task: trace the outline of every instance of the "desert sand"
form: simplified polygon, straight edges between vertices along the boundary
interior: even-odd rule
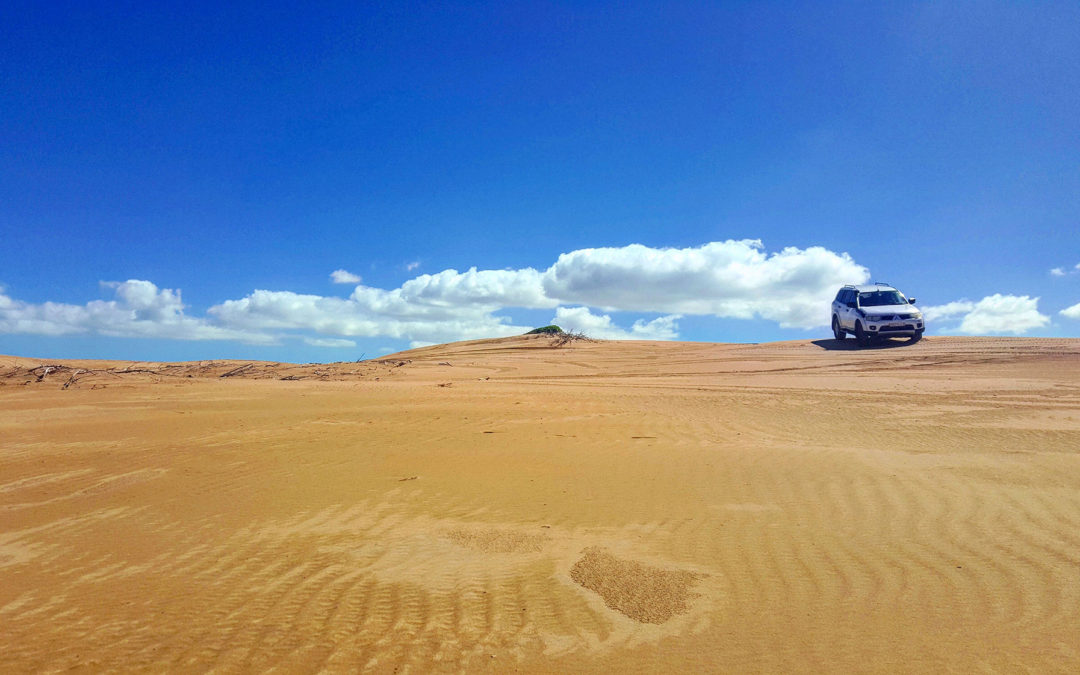
[[[0,356],[0,672],[74,670],[476,672],[1079,671],[1080,667],[1080,339],[933,338],[863,350],[825,340],[752,345],[581,341],[555,348],[549,337],[532,336],[430,347],[366,362],[305,365],[221,361],[177,364],[57,361]]]

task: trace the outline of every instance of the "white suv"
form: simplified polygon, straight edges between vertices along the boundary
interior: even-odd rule
[[[908,299],[898,290],[886,284],[877,283],[869,285],[848,285],[841,288],[832,304],[832,330],[836,340],[843,340],[848,333],[855,335],[859,346],[867,346],[873,339],[881,337],[909,337],[912,343],[920,339],[925,329],[922,314],[914,305],[915,298]]]

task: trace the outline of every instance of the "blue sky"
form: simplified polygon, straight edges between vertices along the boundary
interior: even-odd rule
[[[430,342],[509,334],[556,319],[597,336],[742,342],[826,337],[830,298],[844,281],[886,280],[919,299],[933,333],[1080,337],[1080,5],[1073,3],[408,3],[324,5],[7,2],[0,12],[0,331],[0,354],[146,359],[251,358],[299,361],[354,360]]]

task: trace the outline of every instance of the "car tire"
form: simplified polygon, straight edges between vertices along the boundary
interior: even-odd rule
[[[832,319],[832,331],[836,340],[845,340],[847,333],[842,328],[841,330],[838,320],[838,318],[834,315]]]
[[[922,338],[923,334],[923,330],[919,330],[909,339],[909,343],[913,343],[918,342]]]
[[[862,323],[856,320],[855,329],[855,335],[857,343],[861,347],[866,347],[870,345],[870,337],[863,328]]]

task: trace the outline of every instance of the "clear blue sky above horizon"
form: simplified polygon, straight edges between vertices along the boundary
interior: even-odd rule
[[[0,9],[0,353],[61,358],[349,360],[432,342],[505,334],[557,320],[603,338],[757,341],[827,337],[828,301],[844,281],[887,280],[920,300],[932,333],[1080,336],[1080,7],[1077,3],[394,3],[390,5],[6,3]]]

